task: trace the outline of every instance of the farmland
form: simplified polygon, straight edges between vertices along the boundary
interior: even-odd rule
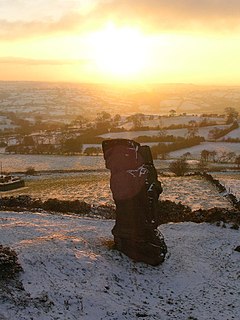
[[[46,200],[49,198],[54,198],[62,200],[81,200],[93,205],[113,205],[112,195],[109,185],[109,174],[102,172],[84,172],[80,173],[56,174],[47,174],[39,176],[26,178],[26,188],[4,193],[4,195],[20,195],[27,194],[35,198],[39,198]],[[208,209],[216,207],[232,208],[231,203],[222,195],[218,192],[216,188],[202,178],[197,176],[185,177],[166,177],[158,176],[163,186],[163,192],[159,199],[166,200],[170,200],[177,203],[180,202],[185,205],[188,205],[192,210],[203,209]],[[235,175],[231,177],[231,190],[234,194],[238,194],[238,187],[240,182],[239,175]]]
[[[166,86],[161,85],[144,88],[138,87],[131,89],[99,85],[95,86],[90,85],[12,82],[0,82],[1,95],[0,106],[0,159],[3,171],[7,173],[16,173],[22,175],[26,181],[26,189],[13,192],[27,194],[45,199],[51,197],[62,199],[81,199],[91,203],[113,203],[109,186],[109,173],[105,168],[105,164],[101,150],[101,140],[106,139],[124,138],[129,139],[137,139],[144,136],[144,144],[153,147],[160,142],[171,145],[178,138],[185,143],[182,148],[168,152],[164,155],[156,154],[154,162],[164,189],[161,199],[167,199],[189,205],[193,208],[207,208],[215,206],[229,207],[228,201],[209,185],[209,183],[198,177],[164,177],[161,173],[168,173],[169,162],[187,156],[191,171],[196,170],[204,152],[214,152],[214,158],[206,160],[205,169],[224,171],[237,169],[235,162],[240,154],[238,107],[240,89],[236,87],[210,87],[186,85]],[[231,178],[223,180],[228,189],[234,190],[234,194],[238,195],[235,186],[239,186],[239,176],[232,171]],[[229,117],[226,113],[226,107],[232,103],[237,108],[227,109],[235,115],[228,124]],[[188,146],[190,134],[201,137],[194,145]],[[25,172],[32,167],[37,174],[33,177],[25,176]],[[221,138],[211,137],[214,131],[226,133]],[[97,151],[88,157],[84,151],[91,148]],[[73,141],[82,144],[82,148],[74,146],[68,149]],[[215,194],[212,198],[208,198],[208,194]]]
[[[80,214],[75,214],[67,208],[65,214],[40,207],[0,207],[0,244],[15,249],[22,267],[20,276],[1,286],[0,295],[1,304],[0,319],[34,319],[38,320],[71,319],[134,319],[141,318],[152,319],[205,319],[222,320],[239,318],[239,251],[239,225],[225,220],[226,212],[239,220],[239,213],[229,196],[230,192],[239,201],[240,179],[239,168],[235,160],[240,155],[239,128],[232,130],[219,139],[211,139],[211,129],[224,130],[229,127],[223,114],[225,106],[231,104],[238,105],[240,99],[239,88],[197,88],[193,86],[181,86],[181,90],[170,88],[163,94],[163,87],[141,94],[137,90],[128,94],[100,86],[79,86],[39,83],[0,83],[0,112],[0,140],[1,144],[0,159],[2,170],[6,173],[13,173],[25,179],[25,187],[7,192],[1,192],[2,204],[6,198],[11,205],[17,199],[33,198],[38,204],[49,199],[85,201],[93,210],[88,216],[81,210]],[[173,217],[182,217],[179,208],[188,209],[182,205],[189,206],[193,217],[201,217],[203,211],[212,211],[214,221],[195,223],[184,220],[170,220],[159,225],[159,230],[164,236],[168,249],[166,259],[161,266],[154,267],[133,261],[113,248],[112,230],[114,223],[112,216],[105,219],[98,211],[100,207],[114,209],[114,203],[109,184],[110,173],[106,168],[102,153],[86,156],[83,149],[91,147],[101,147],[100,143],[85,141],[82,149],[68,156],[61,149],[58,155],[43,146],[65,145],[61,138],[71,139],[77,135],[81,136],[86,130],[97,132],[93,139],[120,138],[136,139],[141,136],[150,137],[145,143],[151,147],[159,142],[149,141],[152,136],[172,138],[165,142],[171,144],[176,137],[186,138],[192,126],[198,129],[198,134],[204,139],[196,145],[169,152],[163,161],[158,155],[154,161],[163,190],[159,209],[163,208],[167,216],[164,204],[168,203],[173,210]],[[122,112],[119,122],[112,131],[107,127],[103,130],[96,130],[94,116],[106,109],[112,114]],[[220,190],[202,175],[194,173],[202,162],[202,151],[215,152],[214,159],[206,159],[202,170],[208,172],[224,186],[226,190]],[[185,156],[190,167],[188,174],[179,177],[169,171],[169,164],[177,159],[181,159]],[[145,114],[142,121],[142,128],[133,128],[134,124],[128,117],[143,110]],[[216,122],[211,125],[202,125],[204,117],[200,114],[204,112],[217,112],[208,116],[207,122]],[[18,152],[8,152],[7,148],[19,144],[27,148]],[[80,122],[89,112],[92,118],[86,123]],[[35,155],[37,144],[44,152]],[[168,115],[171,108],[176,109],[176,115]],[[30,176],[28,168],[34,169]],[[238,141],[225,140],[230,138]]]

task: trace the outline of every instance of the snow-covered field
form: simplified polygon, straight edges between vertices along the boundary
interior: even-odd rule
[[[74,216],[53,215],[45,213],[26,213],[0,212],[0,244],[16,249],[23,271],[20,275],[23,287],[18,284],[4,285],[0,287],[0,320],[96,320],[131,320],[140,318],[150,320],[227,320],[240,318],[240,253],[234,250],[240,244],[239,231],[207,224],[182,223],[161,225],[160,229],[164,236],[168,249],[167,259],[161,266],[154,267],[139,263],[135,263],[122,254],[111,249],[109,245],[112,241],[111,230],[115,222],[107,220],[85,219]]]
[[[240,202],[240,173],[238,172],[232,173],[232,174],[228,172],[220,172],[212,174],[213,177],[219,180],[222,185],[224,185],[228,193],[233,193]]]
[[[184,153],[189,152],[191,153],[192,158],[199,159],[202,150],[215,151],[220,155],[226,152],[235,152],[238,156],[240,153],[240,144],[238,143],[217,142],[216,142],[204,142],[199,145],[194,146],[192,147],[174,151],[170,153],[170,157],[174,158],[178,158],[182,156]]]
[[[205,209],[209,209],[214,207],[218,207],[231,208],[231,205],[227,199],[223,195],[219,194],[215,187],[207,181],[202,178],[198,177],[163,177],[159,179],[162,181],[163,188],[163,192],[161,196],[161,200],[170,200],[177,203],[180,202],[185,205],[188,205],[192,210]]]
[[[123,138],[124,139],[133,139],[140,136],[156,136],[159,134],[159,130],[151,130],[147,131],[130,131],[118,132],[114,132],[103,134],[100,136],[106,139],[110,138],[113,139]]]
[[[67,174],[52,174],[26,178],[26,188],[20,189],[14,191],[2,193],[5,195],[11,195],[28,194],[35,198],[39,198],[46,200],[49,198],[54,198],[66,200],[82,200],[93,205],[113,204],[112,196],[109,184],[109,179],[110,177],[108,173],[92,173]],[[181,202],[182,204],[190,206],[192,210],[196,210],[200,208],[205,209],[209,209],[215,207],[220,207],[231,208],[230,202],[222,195],[220,195],[216,188],[204,179],[195,176],[187,177],[161,177],[160,175],[159,179],[162,183],[163,188],[163,192],[159,199],[166,200],[170,200],[176,202]]]
[[[67,171],[72,170],[79,170],[83,171],[94,170],[102,171],[105,167],[105,162],[103,156],[68,156],[46,155],[33,155],[15,154],[11,154],[1,153],[0,149],[0,160],[2,164],[3,171],[10,172],[25,172],[28,167],[33,167],[37,171],[42,171],[65,170]],[[154,160],[155,167],[161,169],[166,167],[166,162],[159,160]],[[168,162],[167,166],[170,164]]]
[[[46,155],[30,155],[12,154],[0,153],[0,160],[2,164],[3,171],[10,172],[25,172],[28,167],[34,167],[36,171],[68,170],[101,170],[105,169],[105,162],[102,156],[68,156]],[[215,142],[204,142],[199,145],[188,148],[183,149],[172,152],[168,155],[172,158],[178,158],[182,156],[185,152],[190,152],[193,159],[199,159],[202,150],[215,151],[220,155],[226,152],[234,152],[239,155],[240,153],[239,143]],[[160,169],[166,167],[166,163],[160,159],[154,160],[155,168]],[[145,143],[150,146],[157,143]]]
[[[32,155],[10,154],[1,154],[0,158],[2,163],[3,170],[10,172],[24,172],[29,167],[34,167],[36,171],[47,170],[96,170],[105,168],[105,163],[103,157],[99,156],[68,156],[46,155]]]
[[[55,198],[63,200],[79,200],[84,201],[88,203],[96,205],[109,204],[113,204],[112,196],[111,191],[109,185],[109,175],[106,173],[97,174],[99,173],[81,173],[79,174],[66,174],[46,175],[33,177],[29,177],[26,181],[26,188],[18,189],[14,191],[3,193],[6,195],[13,195],[26,194],[30,195],[35,198],[39,198],[46,200],[49,198]]]
[[[225,134],[224,138],[240,138],[240,127],[232,131],[226,135]]]
[[[114,139],[119,138],[133,139],[140,136],[158,136],[160,132],[159,130],[150,130],[148,131],[132,131],[116,132],[108,133],[101,135],[101,137],[106,138],[110,138]],[[220,129],[224,129],[229,126],[223,125],[215,125],[217,126],[200,127],[198,131],[197,135],[201,136],[208,140],[209,137],[209,131],[216,127]],[[183,128],[179,129],[168,129],[163,131],[168,135],[172,135],[176,137],[178,136],[181,137],[186,137],[188,133],[188,132],[187,128]]]
[[[199,123],[205,118],[198,115],[175,116],[163,116],[159,117],[158,115],[155,115],[154,119],[148,120],[150,119],[146,119],[142,121],[143,126],[155,127],[159,125],[161,127],[167,127],[173,125],[186,125],[190,123],[188,122],[194,121],[197,123]],[[218,124],[217,126],[221,125],[225,123],[225,119],[223,118],[216,117],[212,117],[208,119],[209,120],[207,121],[219,123]],[[133,123],[131,122],[124,122],[126,123],[121,123],[121,125],[120,126],[127,130],[131,129],[133,127]],[[165,112],[169,115],[169,104]]]

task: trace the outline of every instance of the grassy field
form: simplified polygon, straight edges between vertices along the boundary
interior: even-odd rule
[[[113,204],[112,194],[109,185],[109,179],[110,175],[107,173],[80,173],[76,174],[57,174],[29,177],[26,181],[26,186],[25,188],[3,193],[5,195],[13,195],[28,194],[35,198],[40,198],[44,200],[50,198],[54,198],[66,200],[83,200],[88,203],[97,205],[106,204]],[[200,208],[207,209],[214,207],[221,207],[230,208],[231,206],[228,200],[222,195],[208,182],[202,178],[197,176],[183,177],[158,177],[161,182],[163,187],[163,192],[159,198],[163,200],[170,200],[176,202],[180,202],[191,207],[194,211]]]

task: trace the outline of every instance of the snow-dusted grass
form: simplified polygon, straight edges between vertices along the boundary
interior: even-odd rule
[[[109,138],[113,139],[118,138],[133,139],[140,136],[158,136],[160,132],[159,130],[151,130],[147,131],[135,131],[113,132],[102,134],[101,137],[105,138]],[[220,129],[224,129],[230,126],[222,125],[218,125],[214,126],[200,127],[197,134],[207,139],[209,138],[209,131],[216,127]],[[163,131],[168,135],[172,135],[176,137],[178,136],[181,137],[186,137],[188,133],[188,132],[187,128],[182,128],[178,129],[168,129]]]
[[[185,125],[189,124],[190,121],[195,121],[196,123],[200,123],[204,118],[198,115],[175,116],[171,117],[167,116],[163,116],[159,117],[155,115],[154,119],[148,120],[150,119],[146,119],[142,122],[144,126],[155,127],[153,126],[167,127],[173,125]],[[225,123],[225,119],[223,118],[209,118],[208,121],[216,122],[218,124],[215,126],[220,126]],[[130,122],[126,122],[126,123],[120,125],[125,129],[128,130],[132,128],[134,123]],[[168,105],[167,113],[169,114],[170,109]]]
[[[8,289],[1,287],[0,294],[1,302],[0,319],[49,320],[91,320],[95,319],[118,320],[146,319],[151,320],[194,320],[215,320],[240,319],[239,278],[240,253],[234,250],[239,243],[239,231],[207,224],[182,223],[162,225],[159,230],[164,234],[168,249],[167,259],[161,266],[154,267],[139,263],[135,263],[122,254],[109,248],[112,239],[111,232],[114,222],[105,220],[84,219],[72,216],[4,212],[0,212],[0,243],[15,249],[24,271],[20,275],[24,290],[10,285]]]
[[[221,184],[224,185],[228,193],[233,193],[240,202],[240,172],[228,173],[230,172],[220,172],[218,173],[213,173],[212,176],[220,181]]]
[[[158,130],[151,130],[147,131],[130,131],[116,132],[112,132],[104,134],[103,134],[100,136],[106,139],[110,139],[108,138],[115,139],[121,138],[124,139],[133,139],[140,136],[156,136],[160,133],[159,132]]]
[[[35,155],[7,154],[0,150],[0,160],[2,163],[3,170],[7,172],[25,172],[28,167],[34,167],[36,171],[67,170],[101,170],[105,169],[105,162],[102,156],[79,156]],[[240,154],[240,143],[214,142],[204,142],[199,145],[175,151],[168,154],[172,158],[180,158],[185,152],[190,152],[193,159],[199,159],[200,157],[201,151],[205,149],[210,151],[214,150],[221,155],[224,152],[235,152],[236,154]],[[154,160],[155,167],[160,169],[167,166],[162,160]],[[131,136],[123,135],[122,138],[132,138]],[[157,143],[145,143],[150,146]],[[129,132],[127,134],[133,134],[136,132]]]
[[[228,138],[240,138],[240,127],[232,131],[226,135],[223,137],[227,139]],[[240,123],[239,124],[240,126]]]
[[[240,144],[238,143],[217,142],[216,142],[204,142],[199,145],[188,148],[183,149],[171,152],[169,156],[173,158],[177,158],[181,157],[184,153],[189,152],[191,153],[192,158],[199,159],[201,154],[201,150],[215,151],[220,155],[225,152],[235,152],[236,154],[240,154]]]
[[[4,171],[13,172],[24,172],[29,167],[34,167],[36,171],[45,170],[90,170],[105,169],[105,163],[103,157],[99,156],[68,156],[46,155],[37,155],[5,154],[1,154],[1,158],[2,166]]]
[[[94,205],[113,204],[112,195],[109,184],[110,173],[82,173],[78,174],[60,174],[29,177],[26,181],[26,188],[21,189],[17,189],[14,191],[2,193],[5,195],[11,195],[28,194],[35,198],[39,198],[46,200],[49,198],[54,198],[66,200],[81,200]],[[194,210],[201,209],[209,209],[215,207],[222,207],[231,208],[230,202],[222,195],[220,195],[216,188],[202,178],[196,176],[186,177],[161,177],[160,175],[159,179],[162,183],[163,188],[163,192],[159,198],[163,200],[170,200],[176,202],[181,202],[186,205],[190,206]]]
[[[225,127],[229,127],[225,125],[213,125],[215,126],[200,127],[198,130],[197,135],[198,135],[207,139],[209,138],[209,131],[210,131],[215,128],[222,129],[220,130],[227,128]],[[175,136],[186,137],[188,133],[188,129],[186,128],[181,129],[167,130],[166,129],[166,134]]]
[[[5,195],[18,195],[27,194],[35,198],[41,198],[42,200],[46,200],[50,198],[55,198],[63,200],[79,200],[84,201],[88,203],[97,205],[106,204],[113,204],[111,192],[109,186],[109,175],[106,173],[97,174],[91,173],[77,173],[73,174],[56,174],[28,177],[25,182],[25,188],[18,189],[8,192],[2,193]]]
[[[74,156],[36,155],[31,155],[9,154],[4,153],[0,155],[0,160],[2,163],[3,171],[10,172],[20,172],[24,173],[28,167],[34,167],[36,171],[41,171],[66,170],[79,170],[83,171],[92,170],[101,170],[105,169],[105,162],[103,156]],[[159,160],[154,160],[155,167],[161,169],[166,166],[166,162]],[[0,153],[3,152],[0,148]]]
[[[190,206],[192,210],[205,209],[209,209],[214,207],[218,207],[231,208],[231,205],[229,201],[221,195],[218,192],[215,187],[211,185],[208,181],[200,177],[164,177],[160,179],[162,181],[163,191],[161,198],[163,200],[170,200],[174,202],[181,202],[182,204]]]

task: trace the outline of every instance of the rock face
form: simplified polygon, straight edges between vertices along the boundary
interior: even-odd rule
[[[151,152],[148,146],[140,146],[140,144],[132,140],[122,139],[104,140],[102,145],[106,167],[111,170],[110,186],[116,206],[116,223],[112,231],[115,243],[117,249],[136,261],[141,261],[153,265],[157,265],[164,261],[167,250],[163,237],[157,229],[158,201],[159,194],[162,192],[161,184],[157,179],[157,173],[153,163]]]

